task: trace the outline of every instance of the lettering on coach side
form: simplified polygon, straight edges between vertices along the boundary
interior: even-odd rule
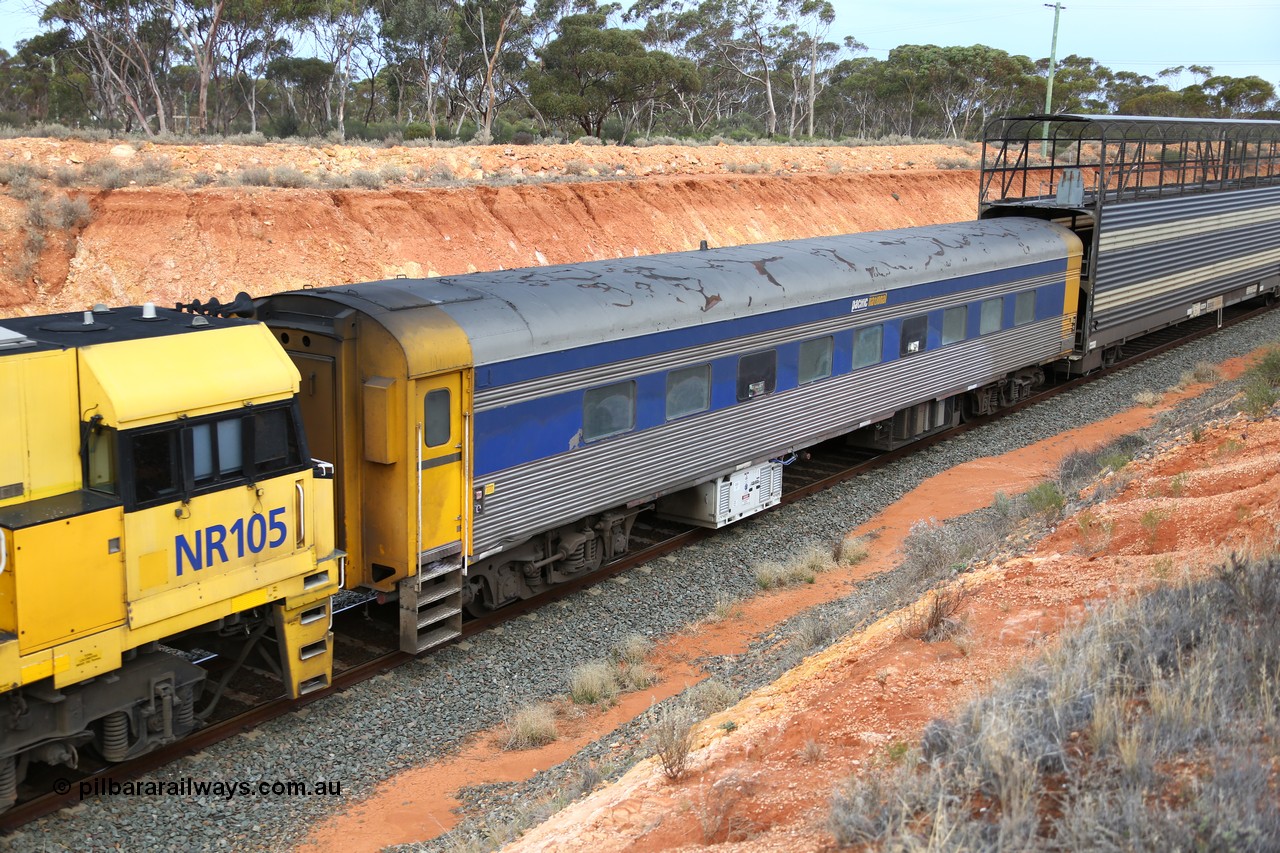
[[[195,531],[190,539],[184,534],[175,535],[176,576],[182,576],[185,569],[196,571],[213,566],[215,562],[228,563],[233,552],[236,559],[281,546],[288,538],[288,527],[283,517],[286,511],[283,506],[271,510],[265,515],[256,512],[247,518],[238,519],[230,525],[214,524]]]
[[[887,293],[882,293],[864,297],[860,297],[852,300],[850,312],[855,312],[869,308],[881,306],[887,304]]]

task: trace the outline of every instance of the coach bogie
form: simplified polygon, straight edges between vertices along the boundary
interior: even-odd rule
[[[587,518],[577,523],[560,527],[504,551],[498,556],[478,561],[468,567],[463,599],[467,612],[478,615],[538,594],[555,585],[594,571],[628,551],[634,520],[642,508],[609,512]]]

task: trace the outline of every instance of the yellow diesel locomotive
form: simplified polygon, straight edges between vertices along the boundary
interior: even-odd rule
[[[232,654],[264,639],[278,643],[283,691],[295,696],[328,686],[331,670],[330,597],[340,583],[343,557],[333,546],[332,479],[309,458],[296,401],[299,375],[262,325],[239,319],[198,316],[147,306],[0,321],[0,701],[0,810],[10,805],[31,761],[75,766],[79,750],[87,745],[114,762],[149,750],[191,732],[205,714],[204,670],[191,661],[205,650]]]

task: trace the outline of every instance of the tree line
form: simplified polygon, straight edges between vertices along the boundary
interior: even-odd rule
[[[586,135],[624,140],[652,136],[757,138],[975,137],[990,116],[1043,110],[1049,63],[985,46],[902,45],[882,60],[862,55],[866,48],[853,37],[833,40],[834,12],[829,0],[637,0],[629,6],[581,0],[98,0],[38,2],[43,32],[0,54],[0,122],[18,126],[48,123],[148,134],[220,134],[313,135],[517,141]],[[1056,67],[1053,111],[1199,117],[1280,117],[1274,85],[1256,76],[1229,77],[1202,66],[1170,68],[1155,78],[1102,66],[1091,58],[1071,55]],[[1168,83],[1188,74],[1195,82],[1178,89]]]

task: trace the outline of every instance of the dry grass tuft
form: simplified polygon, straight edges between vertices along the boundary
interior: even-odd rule
[[[510,750],[520,750],[538,747],[554,741],[558,738],[555,710],[551,705],[540,703],[518,708],[508,716],[504,723],[506,734],[504,741],[504,748]]]
[[[607,662],[601,661],[592,661],[575,667],[569,677],[569,695],[576,704],[612,704],[618,696],[619,688],[616,678],[616,668]]]

